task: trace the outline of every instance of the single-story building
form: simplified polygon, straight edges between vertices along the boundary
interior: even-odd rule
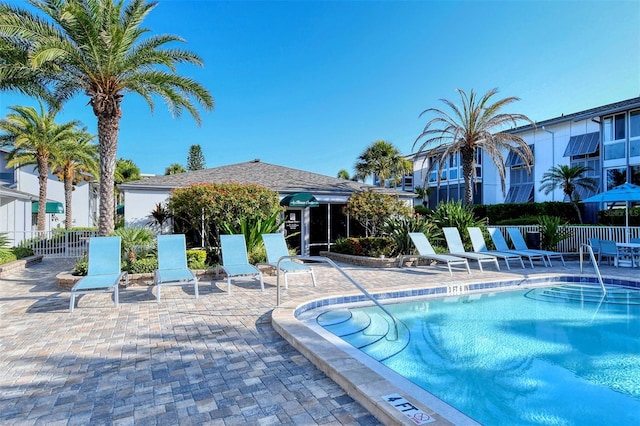
[[[178,174],[149,177],[141,180],[128,182],[118,185],[119,190],[124,194],[124,212],[125,226],[147,226],[153,221],[150,213],[158,203],[164,203],[168,200],[173,189],[199,183],[233,183],[261,185],[279,193],[282,205],[286,207],[284,228],[286,233],[297,233],[296,241],[289,240],[290,248],[296,248],[301,255],[314,255],[329,248],[338,238],[352,236],[353,222],[342,212],[351,194],[369,190],[373,190],[395,195],[408,204],[412,204],[415,193],[386,188],[381,188],[367,184],[262,162],[258,159],[252,161]]]

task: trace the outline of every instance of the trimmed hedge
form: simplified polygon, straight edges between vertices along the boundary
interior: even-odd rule
[[[573,206],[566,202],[544,202],[540,203],[509,203],[490,205],[474,205],[473,207],[476,217],[482,218],[487,217],[490,224],[498,225],[507,224],[519,224],[513,221],[522,218],[544,216],[552,216],[559,217],[569,223],[579,223],[576,211]],[[584,206],[579,205],[581,209]],[[527,223],[535,223],[536,221]]]

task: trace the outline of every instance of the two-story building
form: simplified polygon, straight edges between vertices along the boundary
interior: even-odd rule
[[[523,138],[530,146],[534,154],[534,163],[530,174],[516,154],[504,152],[507,170],[506,181],[506,193],[502,191],[500,179],[492,160],[479,149],[476,161],[476,181],[474,185],[474,204],[488,204],[557,201],[567,201],[560,188],[548,194],[538,190],[542,176],[554,166],[581,164],[591,169],[587,175],[597,180],[600,188],[594,193],[608,190],[625,182],[640,184],[640,97],[638,97],[546,120],[509,130]],[[425,159],[424,155],[416,154],[411,156],[414,163],[413,183],[431,188],[428,200],[430,207],[442,201],[462,199],[464,190],[461,162],[459,156],[450,157],[446,167],[441,170],[434,169],[429,171],[429,159]],[[602,206],[586,205],[587,214],[585,218],[595,219],[594,211]],[[580,199],[594,194],[579,190]],[[441,178],[439,188],[437,182],[438,172]]]

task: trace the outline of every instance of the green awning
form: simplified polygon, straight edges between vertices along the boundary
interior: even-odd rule
[[[311,193],[305,192],[300,192],[292,194],[286,196],[281,200],[280,205],[284,206],[293,207],[315,207],[319,206],[319,202]]]
[[[46,202],[46,206],[45,211],[48,214],[60,214],[64,213],[64,207],[62,203],[53,201],[49,201],[51,202]],[[39,206],[39,202],[32,202],[32,213],[37,215]]]

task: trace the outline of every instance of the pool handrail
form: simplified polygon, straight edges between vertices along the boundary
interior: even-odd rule
[[[276,266],[276,286],[277,302],[276,307],[279,307],[281,303],[280,280],[280,262],[295,259],[326,263],[335,268],[348,280],[370,300],[392,319],[394,333],[392,336],[391,340],[397,340],[399,335],[398,328],[398,324],[399,320],[365,289],[341,268],[330,259],[322,256],[302,256],[297,255],[293,256],[284,256],[279,259]]]
[[[581,243],[580,248],[580,272],[582,275],[583,269],[583,257],[584,249],[586,248],[589,254],[590,258],[595,270],[597,277],[602,289],[603,293],[603,298],[606,297],[607,292],[600,272],[599,267],[594,255],[593,248],[589,244],[585,243]]]

